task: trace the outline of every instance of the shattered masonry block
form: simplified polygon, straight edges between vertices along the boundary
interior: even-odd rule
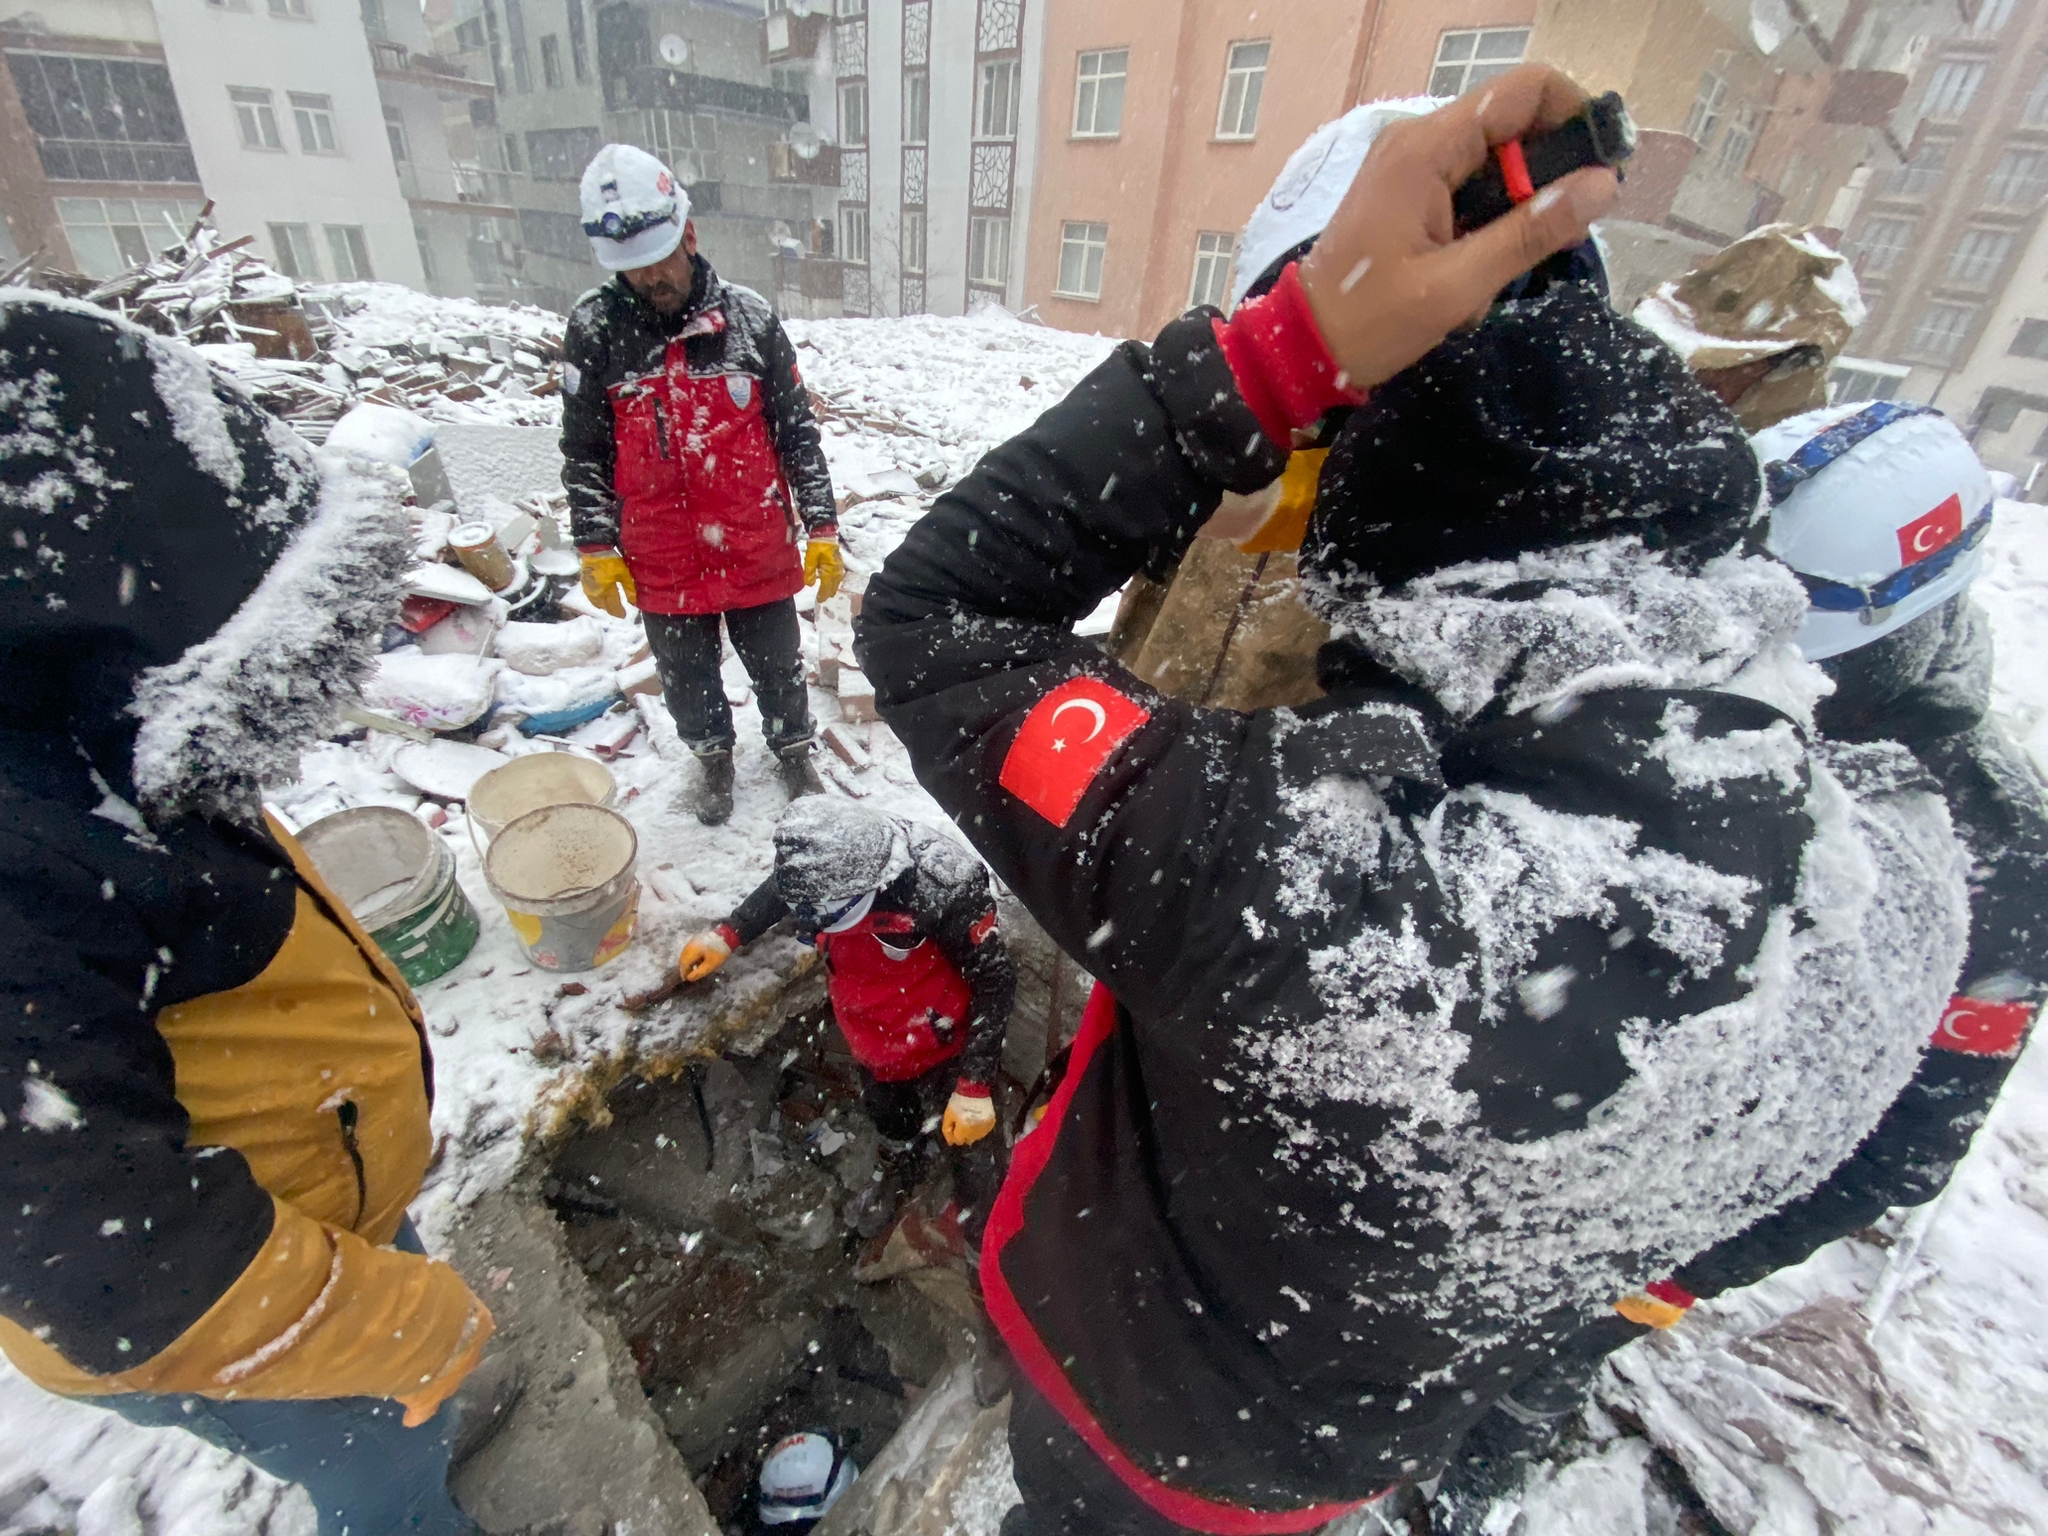
[[[850,797],[858,799],[867,797],[871,792],[869,786],[861,782],[856,776],[837,760],[828,759],[823,762],[824,775],[837,787]]]
[[[651,697],[661,697],[664,691],[655,662],[650,658],[621,669],[617,674],[619,692],[629,697],[643,695]]]
[[[857,772],[865,771],[871,764],[871,757],[855,737],[853,730],[841,722],[825,725],[822,734],[826,745],[846,766]]]
[[[836,688],[842,720],[854,723],[869,723],[878,719],[873,685],[862,672],[850,667],[842,667]]]

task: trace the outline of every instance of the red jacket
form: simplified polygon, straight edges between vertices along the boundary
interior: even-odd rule
[[[575,541],[585,549],[618,545],[637,583],[639,607],[651,613],[694,614],[752,607],[792,596],[802,585],[799,539],[833,530],[833,497],[817,433],[789,340],[763,299],[747,289],[723,283],[699,256],[692,301],[678,317],[661,318],[619,279],[587,294],[572,313],[565,342],[563,450]]]

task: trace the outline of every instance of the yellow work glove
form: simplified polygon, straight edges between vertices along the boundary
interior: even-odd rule
[[[1614,1304],[1614,1310],[1628,1320],[1639,1325],[1661,1330],[1676,1326],[1694,1303],[1695,1297],[1671,1280],[1659,1280],[1648,1285],[1643,1292],[1627,1295]]]
[[[678,968],[684,981],[695,982],[705,979],[722,966],[732,953],[734,944],[717,928],[696,934],[686,942],[679,958]]]
[[[1279,482],[1279,492],[1271,509],[1256,531],[1238,546],[1246,554],[1274,553],[1294,553],[1300,549],[1315,503],[1321,470],[1327,457],[1327,449],[1314,448],[1294,451],[1290,456]]]
[[[844,566],[836,536],[811,536],[806,545],[803,566],[804,584],[818,586],[818,602],[829,600],[840,590],[844,577]]]
[[[637,604],[637,586],[623,557],[616,549],[581,552],[581,583],[583,593],[593,605],[619,619],[625,616],[625,603]]]
[[[996,1127],[996,1115],[989,1088],[980,1084],[961,1082],[956,1087],[947,1104],[942,1123],[942,1135],[950,1146],[965,1146],[981,1140]]]

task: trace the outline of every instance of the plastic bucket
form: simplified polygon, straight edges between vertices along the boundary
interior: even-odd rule
[[[550,971],[583,971],[603,965],[627,949],[635,929],[640,887],[636,877],[637,835],[623,816],[600,805],[578,803],[547,806],[522,816],[497,832],[485,857],[485,876],[534,965]]]
[[[577,803],[608,807],[615,802],[615,782],[602,763],[567,752],[543,752],[517,758],[479,777],[471,787],[466,801],[473,838],[479,834],[486,845],[513,822],[543,807]]]
[[[310,824],[299,835],[299,841],[322,876],[410,984],[417,987],[450,971],[469,953],[479,935],[479,917],[456,881],[456,859],[440,838],[409,813],[392,807],[362,807],[337,813]]]

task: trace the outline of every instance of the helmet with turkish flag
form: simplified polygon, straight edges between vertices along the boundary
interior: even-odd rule
[[[1796,640],[1807,659],[1821,661],[1879,640],[1966,589],[1982,566],[1994,495],[1989,476],[1959,429],[1937,410],[1908,402],[1880,401],[1803,413],[1758,433],[1751,441],[1764,467],[1771,512],[1768,549],[1798,575],[1808,590],[1809,610]]]
[[[688,198],[667,166],[654,156],[631,145],[607,144],[597,152],[581,177],[580,194],[582,225],[598,264],[609,271],[635,270],[665,260],[681,244],[690,209]]]

